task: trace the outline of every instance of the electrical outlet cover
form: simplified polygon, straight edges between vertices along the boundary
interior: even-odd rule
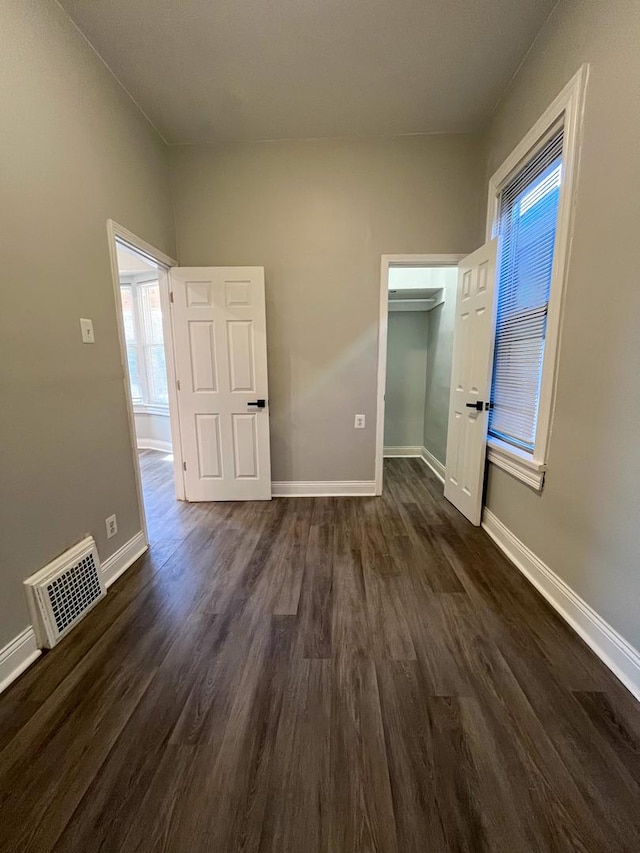
[[[109,539],[116,535],[118,530],[117,523],[117,518],[115,514],[105,519],[106,530],[107,534],[107,538]]]

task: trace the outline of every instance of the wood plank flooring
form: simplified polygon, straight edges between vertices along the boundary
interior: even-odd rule
[[[636,702],[479,530],[470,526],[442,497],[440,484],[419,460],[388,459],[385,494],[380,498],[277,499],[266,503],[190,505],[174,501],[169,459],[147,450],[141,454],[151,548],[76,629],[0,697],[0,850],[12,853],[125,853],[159,851],[175,853],[289,853],[432,853],[463,851],[614,853],[640,850],[640,710]]]

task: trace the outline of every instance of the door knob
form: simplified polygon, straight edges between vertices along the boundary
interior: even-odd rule
[[[264,399],[259,399],[256,401],[247,402],[247,406],[255,407],[261,409],[267,408],[266,407],[266,400]]]
[[[476,402],[464,404],[466,405],[466,407],[475,409],[478,411],[488,410],[492,408],[493,404],[489,402],[477,401]]]

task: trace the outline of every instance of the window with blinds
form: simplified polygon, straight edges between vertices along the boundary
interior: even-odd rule
[[[146,374],[146,402],[157,405],[168,406],[168,392],[159,285],[158,282],[142,284],[138,286],[138,298],[140,321],[140,334],[144,365]]]
[[[131,285],[121,285],[120,289],[122,306],[129,376],[133,403],[143,402],[143,395],[139,372],[139,357],[136,336],[136,321],[134,309],[134,302],[133,289]]]
[[[168,408],[168,390],[162,324],[161,304],[159,286],[157,281],[121,284],[120,288],[131,390],[134,403]]]
[[[562,171],[563,129],[554,134],[504,187],[499,194],[497,230],[500,241],[498,268],[498,302],[489,435],[529,452],[534,451],[545,344],[545,340]]]

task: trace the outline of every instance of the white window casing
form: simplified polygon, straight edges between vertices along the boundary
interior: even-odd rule
[[[562,315],[570,249],[575,192],[578,171],[585,92],[588,76],[588,65],[584,64],[501,166],[490,179],[487,218],[487,240],[497,235],[500,200],[503,193],[547,145],[552,138],[562,131],[562,177],[558,202],[552,270],[544,340],[544,352],[539,390],[533,447],[518,447],[490,435],[488,439],[488,460],[536,490],[542,489],[547,460],[555,399],[555,390],[560,341]]]

